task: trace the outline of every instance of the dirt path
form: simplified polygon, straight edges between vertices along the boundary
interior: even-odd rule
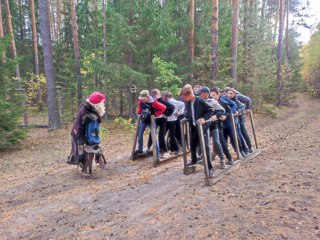
[[[306,239],[320,239],[320,168],[318,163],[320,159],[320,102],[299,96],[294,102],[294,107],[286,110],[275,119],[259,116],[256,121],[259,143],[263,153],[255,159],[238,166],[236,170],[226,176],[218,183],[211,187],[204,187],[203,174],[200,168],[195,174],[187,176],[182,174],[182,158],[151,170],[148,160],[130,162],[127,157],[132,139],[125,131],[114,129],[109,131],[109,139],[104,146],[109,163],[109,169],[99,179],[81,179],[74,166],[68,166],[63,162],[69,151],[68,129],[51,132],[35,129],[29,134],[29,138],[19,150],[1,153],[0,158],[1,175],[0,184],[0,239]]]

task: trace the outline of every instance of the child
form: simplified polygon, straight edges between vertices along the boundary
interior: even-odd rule
[[[97,121],[100,126],[102,118],[105,113],[105,95],[99,92],[93,92],[86,101],[82,103],[77,114],[77,116],[71,131],[72,141],[72,151],[67,163],[77,165],[79,164],[82,169],[84,165],[84,145],[90,145],[87,140],[86,135],[86,128],[87,124],[91,121]]]

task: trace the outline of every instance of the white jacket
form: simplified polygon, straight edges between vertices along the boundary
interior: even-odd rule
[[[173,114],[169,117],[167,117],[167,121],[176,121],[178,116],[184,114],[185,106],[184,102],[173,99],[175,98],[171,98],[167,100],[169,101],[168,102],[172,104],[173,106],[174,104],[174,109],[175,107]]]

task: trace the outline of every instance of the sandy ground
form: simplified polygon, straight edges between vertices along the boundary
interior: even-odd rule
[[[102,145],[108,162],[108,169],[98,176],[98,169],[93,170],[98,177],[94,179],[83,179],[76,167],[64,164],[70,150],[69,127],[54,132],[41,129],[31,130],[26,141],[17,149],[0,153],[0,239],[306,239],[320,239],[320,101],[298,96],[293,102],[292,107],[285,109],[274,119],[263,116],[256,116],[256,127],[261,154],[254,159],[237,165],[235,170],[227,174],[221,181],[210,187],[204,186],[204,176],[202,168],[198,167],[196,173],[187,176],[182,173],[182,157],[155,168],[150,168],[150,160],[128,161],[132,139],[132,134],[112,124],[108,125],[109,131],[107,138]]]

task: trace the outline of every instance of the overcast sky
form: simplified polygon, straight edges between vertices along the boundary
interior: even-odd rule
[[[315,27],[320,21],[320,0],[308,0],[310,1],[310,5],[308,11],[308,13],[311,15],[315,15],[311,18],[309,19],[305,19],[308,24],[312,24]],[[301,41],[305,43],[307,43],[309,40],[312,33],[316,29],[311,29],[311,30],[303,28],[304,27],[299,27],[297,30],[301,35],[299,39]]]

